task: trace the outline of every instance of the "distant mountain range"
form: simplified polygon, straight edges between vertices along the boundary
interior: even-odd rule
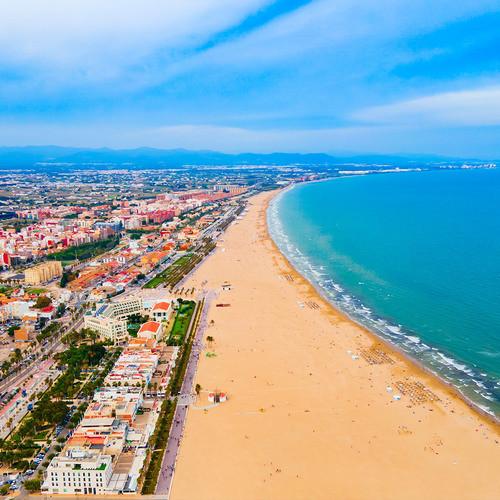
[[[456,164],[464,161],[478,163],[478,160],[450,158],[430,155],[367,155],[337,156],[321,153],[270,153],[266,154],[252,153],[229,154],[207,150],[196,151],[181,149],[171,149],[167,150],[150,148],[122,149],[97,149],[50,146],[27,146],[25,147],[0,147],[0,169],[35,169],[39,170],[54,169],[69,170],[77,168],[181,168],[186,166],[267,165],[281,166],[292,165],[331,167],[353,164],[361,166],[373,165],[414,166],[444,163]]]

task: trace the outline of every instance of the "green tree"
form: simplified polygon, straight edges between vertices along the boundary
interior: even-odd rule
[[[18,363],[22,358],[22,353],[20,349],[19,348],[15,348],[13,358],[14,362]]]
[[[50,305],[52,301],[51,300],[48,296],[44,295],[39,295],[35,304],[35,308],[40,309],[44,308]]]
[[[1,369],[4,374],[4,375],[8,373],[11,367],[11,363],[7,360],[6,360],[2,363],[1,368]]]
[[[59,284],[61,288],[65,288],[69,280],[68,277],[68,273],[64,272],[62,275],[61,279]]]
[[[11,325],[7,330],[8,335],[12,337],[14,334],[15,330],[16,330],[20,327],[17,325]]]
[[[63,316],[66,310],[66,306],[64,303],[60,303],[57,308],[56,314],[57,318],[59,318]]]
[[[30,479],[25,481],[24,484],[25,489],[31,492],[39,491],[41,487],[41,479],[39,478],[33,478],[35,479]]]

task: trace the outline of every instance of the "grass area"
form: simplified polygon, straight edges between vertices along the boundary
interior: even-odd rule
[[[41,431],[36,434],[35,435],[33,438],[35,441],[45,440],[48,434],[49,430],[50,429],[46,429],[46,430]]]
[[[28,293],[36,295],[40,295],[46,293],[47,291],[47,289],[43,288],[28,288],[27,291]]]
[[[83,260],[97,256],[110,250],[117,246],[120,240],[119,237],[115,237],[90,243],[86,243],[81,245],[70,247],[64,250],[46,256],[48,260],[57,260],[66,262],[70,262],[78,259]]]
[[[195,301],[184,301],[180,303],[167,343],[171,346],[179,346],[183,344],[191,319],[195,309]]]
[[[169,436],[170,431],[176,408],[176,398],[168,398],[163,401],[160,414],[155,431],[151,439],[152,450],[151,457],[144,476],[144,481],[141,492],[143,495],[148,494],[153,494],[155,490]],[[175,396],[179,393],[184,377],[191,351],[194,335],[197,329],[203,307],[203,300],[196,310],[196,315],[189,333],[187,341],[181,348],[180,358],[176,364],[173,375],[171,379],[166,393],[171,396]],[[193,304],[193,313],[195,308],[195,303],[191,301],[189,303]]]
[[[210,239],[206,239],[194,252],[188,253],[179,258],[164,271],[153,278],[148,283],[144,284],[144,288],[157,288],[161,283],[169,287],[173,287],[183,279],[191,270],[195,268],[198,263],[215,248],[215,243]]]
[[[126,230],[126,232],[131,238],[132,239],[140,239],[142,236],[155,233],[158,229],[129,229],[131,230]]]
[[[184,343],[179,357],[176,363],[176,368],[171,380],[170,393],[173,396],[178,395],[180,391],[191,352],[194,333],[197,329],[204,303],[203,299],[199,304],[196,315],[191,327],[188,337],[187,342]]]
[[[173,263],[164,271],[153,278],[147,283],[144,286],[144,288],[157,288],[160,284],[168,282],[173,274],[178,270],[184,268],[191,258],[193,254],[187,254],[182,256]]]

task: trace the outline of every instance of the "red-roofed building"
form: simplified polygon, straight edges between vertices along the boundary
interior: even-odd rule
[[[153,321],[149,321],[143,324],[142,324],[138,332],[138,337],[159,339],[162,336],[163,330],[162,324],[159,322]]]
[[[55,316],[56,310],[56,309],[53,305],[49,305],[49,306],[43,308],[39,311],[38,316],[41,318],[51,319]]]
[[[164,321],[168,320],[172,312],[172,306],[170,302],[162,301],[155,304],[151,310],[151,315],[155,321]]]

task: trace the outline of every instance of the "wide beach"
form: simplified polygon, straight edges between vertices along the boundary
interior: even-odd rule
[[[411,363],[363,329],[340,314],[319,296],[310,284],[294,271],[269,238],[264,214],[272,193],[264,193],[251,199],[248,212],[243,219],[229,228],[219,248],[197,270],[186,285],[217,290],[218,295],[209,312],[210,325],[206,333],[216,340],[205,351],[216,355],[201,358],[196,380],[203,388],[196,406],[190,409],[178,460],[171,496],[174,500],[201,499],[378,499],[437,498],[498,499],[500,451],[498,427],[474,412],[446,386]],[[207,393],[216,389],[228,393],[228,402],[208,409]],[[230,307],[215,307],[215,303],[229,303]],[[230,283],[230,289],[222,290],[224,282]]]

